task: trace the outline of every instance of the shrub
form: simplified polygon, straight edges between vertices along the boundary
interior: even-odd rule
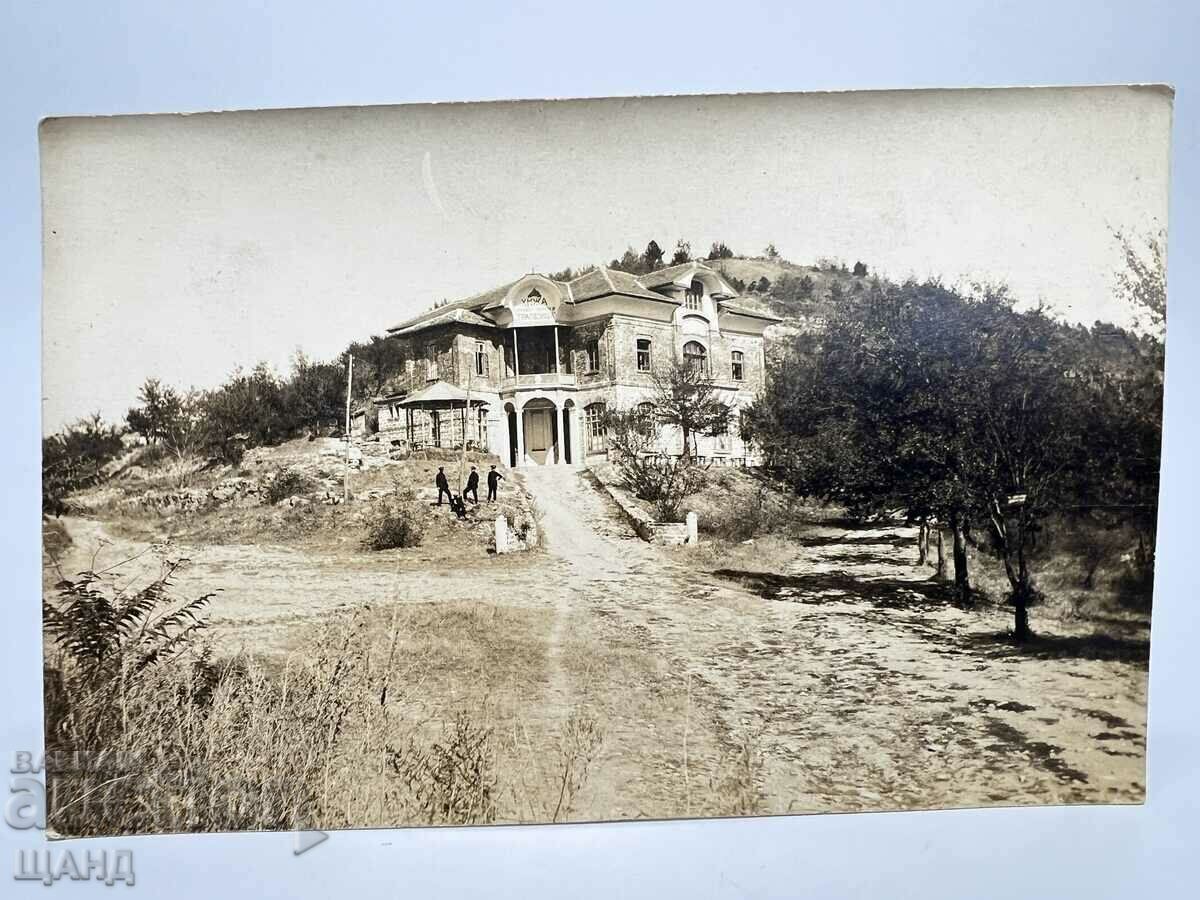
[[[394,500],[385,500],[381,502],[375,519],[368,524],[368,532],[363,544],[369,549],[376,551],[388,549],[413,547],[421,544],[426,528],[426,512],[411,487],[399,492]]]
[[[313,486],[312,480],[303,473],[289,467],[284,467],[276,472],[269,482],[264,486],[263,493],[264,500],[269,504],[273,505],[292,496],[305,493],[311,490]]]
[[[389,748],[388,757],[391,768],[400,778],[410,793],[418,814],[429,824],[475,824],[493,822],[496,816],[497,782],[492,730],[472,723],[466,712],[460,710],[451,725],[443,730],[442,738],[426,748],[411,740],[400,750]]]
[[[59,515],[66,510],[65,499],[70,493],[93,485],[102,478],[104,467],[122,453],[124,448],[120,430],[103,422],[98,413],[67,427],[58,433],[42,440],[42,513]]]

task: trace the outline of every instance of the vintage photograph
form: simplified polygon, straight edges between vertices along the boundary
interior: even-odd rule
[[[1147,683],[1158,505],[1166,308],[1166,234],[1172,91],[1163,85],[553,100],[50,119],[40,126],[44,243],[42,509],[44,696],[48,827],[59,836],[629,820],[1055,804],[1140,804],[1145,798]]]

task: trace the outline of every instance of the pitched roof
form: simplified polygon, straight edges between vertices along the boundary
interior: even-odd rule
[[[405,406],[426,403],[465,402],[467,398],[466,392],[443,381],[438,381],[404,398],[400,403]]]
[[[396,326],[388,331],[394,335],[403,335],[453,322],[487,326],[494,324],[487,319],[468,308],[457,306],[450,307],[444,306],[432,311],[432,314],[423,315],[411,324]]]
[[[426,311],[388,328],[388,332],[394,334],[401,331],[417,330],[414,326],[423,325],[451,310],[461,310],[478,311],[504,299],[507,293],[520,279],[516,279],[503,285]],[[492,324],[481,317],[483,324]]]
[[[615,293],[659,301],[668,300],[664,296],[648,291],[638,278],[622,271],[600,266],[580,276],[568,283],[569,293],[572,302],[577,303]]]
[[[775,322],[782,322],[782,318],[771,313],[742,304],[737,303],[727,300],[722,300],[718,302],[718,310]]]
[[[693,272],[700,266],[697,262],[693,261],[656,270],[640,276],[640,280],[644,287],[651,288],[669,284],[685,273]],[[709,269],[706,266],[702,268]]]
[[[662,302],[679,302],[651,289],[673,282],[682,275],[701,269],[721,277],[719,273],[697,260],[637,276],[601,265],[566,282],[554,281],[563,291],[567,303],[573,304],[608,295],[617,294]],[[422,329],[455,322],[483,325],[495,324],[477,313],[501,306],[512,287],[523,279],[516,279],[498,287],[428,310],[387,329],[393,335],[413,333]]]

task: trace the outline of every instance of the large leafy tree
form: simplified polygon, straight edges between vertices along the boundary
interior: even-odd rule
[[[768,456],[799,492],[841,502],[856,512],[901,511],[914,521],[933,516],[949,524],[955,535],[955,577],[960,596],[969,594],[966,547],[974,526],[981,546],[1002,560],[1008,578],[1018,640],[1029,636],[1028,609],[1038,596],[1029,556],[1052,513],[1107,497],[1128,496],[1129,486],[1122,484],[1123,455],[1128,447],[1121,380],[1095,365],[1079,332],[1054,321],[1041,310],[1018,310],[1003,290],[978,290],[969,296],[932,282],[877,286],[848,299],[834,315],[815,349],[798,350],[775,365],[765,397],[750,410],[749,421]],[[1144,482],[1152,465],[1127,477],[1130,484]]]
[[[722,433],[729,425],[730,411],[728,406],[721,398],[714,382],[704,366],[690,361],[678,361],[671,365],[662,367],[653,372],[654,391],[650,402],[653,406],[655,419],[658,424],[679,428],[682,434],[684,458],[692,457],[694,438],[699,435],[712,435]]]

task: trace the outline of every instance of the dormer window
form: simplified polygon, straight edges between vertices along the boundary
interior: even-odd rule
[[[702,311],[703,286],[699,280],[693,280],[689,289],[685,293],[685,307],[689,310]]]

